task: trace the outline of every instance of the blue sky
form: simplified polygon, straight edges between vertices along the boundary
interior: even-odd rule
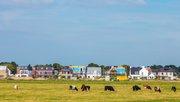
[[[58,62],[64,65],[86,65],[92,62],[99,64],[110,65],[119,65],[126,64],[136,66],[158,64],[166,65],[171,64],[179,65],[180,55],[180,12],[179,14],[180,6],[180,0],[0,0],[0,61],[14,61],[21,65],[32,64],[32,65]]]

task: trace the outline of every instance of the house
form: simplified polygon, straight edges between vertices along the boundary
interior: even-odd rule
[[[86,72],[86,66],[69,66],[69,68],[71,68],[73,72],[72,75],[73,73],[73,77],[84,78],[85,78]]]
[[[68,67],[66,67],[62,68],[59,72],[59,77],[57,78],[62,79],[71,79],[72,78],[73,70]]]
[[[6,67],[8,66],[0,66],[0,79],[6,78],[10,77],[11,73],[11,71]]]
[[[173,80],[177,78],[173,75],[177,73],[176,72],[174,69],[170,68],[160,68],[155,70],[156,76],[158,78],[161,80]]]
[[[111,76],[111,79],[120,80],[127,80],[128,78],[127,79],[127,74],[124,67],[122,66],[111,66],[111,69],[106,73]]]
[[[35,78],[46,78],[44,79],[49,78],[53,78],[54,76],[54,68],[52,67],[34,67],[32,71],[32,77]]]
[[[90,79],[95,79],[93,78],[101,77],[102,76],[101,67],[87,67],[86,72],[87,70],[86,75],[86,77]]]
[[[139,67],[133,67],[131,68],[130,69],[129,78],[132,79],[140,79],[139,71],[142,69]]]
[[[32,67],[30,66],[18,66],[17,68],[17,72],[16,77],[31,77],[32,75]]]
[[[134,67],[130,68],[129,78],[132,79],[141,79],[150,80],[155,78],[155,76],[152,72],[151,68],[149,67],[141,66],[143,67]]]
[[[125,69],[126,68],[122,66],[118,66],[116,69],[117,73],[117,77],[116,75],[117,80],[127,80],[128,78],[127,79],[127,74]]]

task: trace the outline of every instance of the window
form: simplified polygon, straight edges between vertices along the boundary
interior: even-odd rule
[[[138,75],[138,71],[135,71],[135,75]]]
[[[172,72],[168,73],[171,75],[172,75]]]

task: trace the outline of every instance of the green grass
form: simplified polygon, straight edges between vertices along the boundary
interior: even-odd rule
[[[180,91],[179,93],[180,86],[180,82],[148,81],[126,81],[116,82],[94,81],[79,81],[57,80],[46,80],[42,81],[36,80],[0,80],[0,101],[3,102],[180,102]],[[78,91],[79,92],[69,90],[69,85],[75,85],[80,89],[81,84],[86,84],[91,86],[91,90],[90,92],[86,92]],[[161,87],[162,93],[157,93],[153,91],[144,89],[142,87],[143,84],[147,84],[153,86],[151,87],[157,86]],[[111,85],[115,88],[115,92],[104,91],[104,86],[106,85]],[[135,92],[132,91],[132,86],[136,84],[139,85],[142,89],[141,91]],[[177,91],[175,94],[173,91],[172,93],[170,89],[173,85],[177,87]],[[13,86],[16,84],[20,85],[19,86],[19,90],[14,90]]]

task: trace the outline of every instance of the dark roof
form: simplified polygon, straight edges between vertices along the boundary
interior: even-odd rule
[[[36,67],[36,70],[54,70],[54,68],[52,67]]]
[[[27,70],[28,68],[28,66],[18,66],[17,68],[21,69],[22,70]]]
[[[143,68],[139,67],[132,67],[131,70],[131,74],[135,74],[135,72],[138,72]]]
[[[21,70],[32,70],[32,67],[28,66],[20,66],[16,67],[19,68]]]
[[[63,68],[59,71],[62,72],[72,72],[72,69],[68,68]]]
[[[160,68],[156,69],[156,72],[176,72],[175,69],[171,68]]]

